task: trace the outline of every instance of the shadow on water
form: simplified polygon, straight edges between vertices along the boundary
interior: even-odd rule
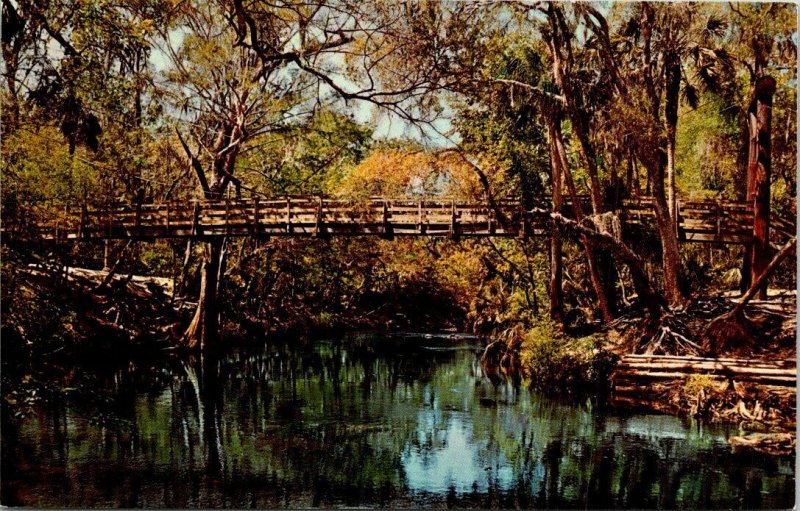
[[[452,349],[420,343],[402,349],[380,338],[364,337],[353,340],[307,343],[270,343],[217,356],[177,358],[114,368],[99,366],[78,369],[34,415],[18,421],[9,417],[4,407],[2,504],[47,507],[279,507],[392,506],[658,508],[694,507],[757,508],[792,507],[795,475],[792,460],[730,453],[725,430],[702,428],[668,416],[613,413],[588,401],[565,403],[507,385],[490,382],[482,373],[475,347],[462,343]]]

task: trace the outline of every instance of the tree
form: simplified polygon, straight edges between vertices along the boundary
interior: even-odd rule
[[[232,3],[185,4],[178,24],[186,33],[177,49],[172,32],[162,31],[164,51],[170,58],[171,67],[166,74],[168,84],[163,93],[172,108],[181,114],[181,122],[191,124],[192,145],[178,129],[177,136],[205,197],[218,198],[223,196],[231,183],[240,191],[244,187],[237,173],[239,157],[276,133],[294,131],[328,103],[344,99],[366,101],[410,121],[424,121],[404,100],[413,96],[418,102],[421,96],[440,87],[439,81],[445,74],[433,63],[425,67],[410,66],[403,57],[407,52],[438,52],[435,41],[420,41],[414,31],[427,21],[437,22],[437,11],[433,5],[428,11],[411,6],[389,6],[379,9],[333,0],[310,4],[288,0],[275,5],[238,1]],[[201,274],[202,290],[195,316],[183,339],[188,346],[212,345],[216,326],[206,323],[217,316],[216,311],[207,312],[216,301],[219,267],[224,264],[223,241],[207,242]],[[355,88],[344,76],[354,76]]]
[[[797,58],[795,13],[787,6],[777,4],[760,6],[738,5],[731,4],[729,8],[734,22],[730,37],[732,59],[744,68],[751,89],[741,103],[741,115],[747,133],[746,200],[754,206],[754,245],[746,247],[740,287],[744,293],[753,280],[757,278],[769,262],[769,214],[771,199],[772,171],[771,127],[774,95],[777,89],[778,81],[767,73],[769,68],[781,73],[781,81],[787,80],[791,82],[796,79],[795,64]],[[762,297],[766,298],[766,285],[759,291]],[[792,84],[791,89],[796,99],[796,87]]]

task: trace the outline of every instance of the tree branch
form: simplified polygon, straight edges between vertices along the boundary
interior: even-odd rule
[[[211,192],[205,173],[200,162],[191,151],[188,145],[183,138],[179,130],[175,127],[175,131],[182,146],[189,160],[191,166],[195,171],[202,189],[205,195],[209,196]]]

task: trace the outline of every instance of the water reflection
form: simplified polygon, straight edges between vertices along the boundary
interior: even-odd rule
[[[399,350],[373,338],[356,342],[323,342],[303,346],[270,344],[254,350],[238,350],[221,358],[200,357],[111,371],[85,370],[84,383],[104,390],[98,397],[53,404],[34,417],[3,431],[2,504],[39,506],[212,507],[408,506],[553,507],[563,508],[792,507],[795,477],[791,460],[732,454],[725,442],[725,431],[699,429],[667,416],[615,414],[587,402],[564,404],[504,384],[496,385],[483,376],[473,348]]]

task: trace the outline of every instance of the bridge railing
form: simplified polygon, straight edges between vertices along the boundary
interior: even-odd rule
[[[495,216],[495,211],[487,203],[436,197],[393,198],[375,197],[355,201],[328,197],[286,196],[267,198],[198,200],[152,204],[115,203],[92,208],[86,205],[62,209],[49,204],[17,209],[16,218],[9,218],[4,214],[4,233],[16,232],[48,239],[91,239],[139,237],[144,238],[231,235],[287,235],[408,234],[439,236],[478,235],[545,235],[548,231],[548,218],[529,212],[524,213],[519,198],[504,198],[494,201],[508,221],[504,227]],[[710,199],[680,200],[678,234],[683,241],[707,241],[721,243],[748,243],[752,235],[752,207],[746,203]],[[624,200],[619,213],[625,223],[652,227],[655,217],[651,197]],[[795,222],[776,213],[773,217],[773,236],[784,236],[795,231]],[[581,196],[585,211],[589,211],[588,197]],[[562,211],[571,215],[571,205],[568,200]]]
[[[286,197],[265,200],[257,198],[246,200],[237,199],[199,200],[190,202],[134,205],[127,204],[96,211],[81,211],[75,228],[75,214],[72,219],[73,230],[72,237],[159,237],[262,234],[269,235],[294,234],[431,234],[476,234],[484,230],[491,231],[494,212],[488,205],[452,200],[374,199],[358,202],[318,197]],[[523,216],[519,204],[514,201],[503,200],[498,203],[499,207],[517,220]]]

